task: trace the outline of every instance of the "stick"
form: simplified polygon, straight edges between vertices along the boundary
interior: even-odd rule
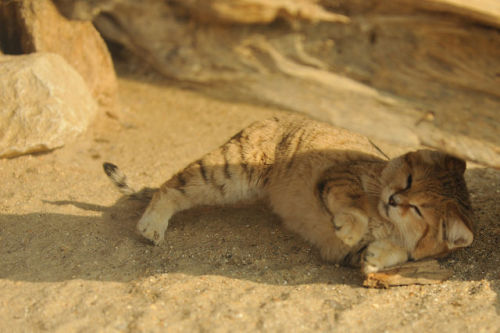
[[[441,267],[436,260],[426,260],[422,261],[411,262],[390,268],[383,271],[367,274],[362,286],[374,288],[387,288],[393,286],[399,286],[417,284],[423,285],[440,283],[449,278],[453,273],[449,270]]]

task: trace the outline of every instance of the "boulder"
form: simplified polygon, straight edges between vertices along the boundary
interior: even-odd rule
[[[45,151],[60,147],[84,131],[95,116],[97,109],[97,105],[84,81],[77,71],[60,56],[56,54],[44,53],[35,53],[30,55],[8,56],[0,56],[0,157],[11,157],[28,153]]]
[[[484,165],[500,168],[500,33],[500,8],[497,0],[416,0],[394,1],[366,0],[167,0],[56,0],[66,14],[78,18],[94,18],[94,23],[105,39],[121,45],[142,61],[167,77],[192,83],[206,92],[220,97],[276,105],[286,109],[308,114],[314,117],[361,133],[373,138],[408,146],[429,146]]]
[[[6,54],[21,54],[37,52],[47,52],[59,54],[72,66],[78,71],[85,81],[95,99],[103,106],[112,106],[115,102],[117,87],[116,78],[111,57],[103,40],[91,22],[73,21],[67,19],[61,15],[51,0],[21,0],[19,1],[0,1],[0,41],[1,47]]]

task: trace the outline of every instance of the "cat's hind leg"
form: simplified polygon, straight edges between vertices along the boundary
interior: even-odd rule
[[[259,197],[260,193],[258,179],[262,180],[263,166],[255,165],[250,165],[241,159],[241,147],[237,142],[231,141],[197,161],[193,162],[162,185],[153,197],[149,205],[137,225],[137,230],[146,238],[159,245],[164,239],[164,235],[171,217],[177,212],[201,205],[219,205],[228,204]]]
[[[164,234],[168,226],[168,223],[171,217],[177,212],[189,208],[189,201],[184,197],[185,193],[182,188],[176,188],[176,186],[172,186],[177,179],[178,175],[176,175],[166,183],[154,194],[150,203],[138,223],[137,228],[138,232],[146,238],[152,241],[157,245],[164,241]]]

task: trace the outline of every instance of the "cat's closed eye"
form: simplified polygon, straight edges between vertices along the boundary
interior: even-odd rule
[[[406,186],[404,190],[409,190],[411,187],[413,178],[412,180],[412,174],[409,174],[407,178],[407,182]]]

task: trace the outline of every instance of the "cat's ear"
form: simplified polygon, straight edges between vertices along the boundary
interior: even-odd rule
[[[466,168],[466,162],[463,160],[450,155],[446,155],[444,158],[445,165],[448,170],[452,170],[458,172],[456,173],[462,174],[465,172]]]
[[[473,233],[464,219],[455,214],[453,214],[444,221],[444,230],[443,230],[445,241],[446,239],[448,247],[450,250],[452,249],[469,246],[472,242],[474,237]]]

